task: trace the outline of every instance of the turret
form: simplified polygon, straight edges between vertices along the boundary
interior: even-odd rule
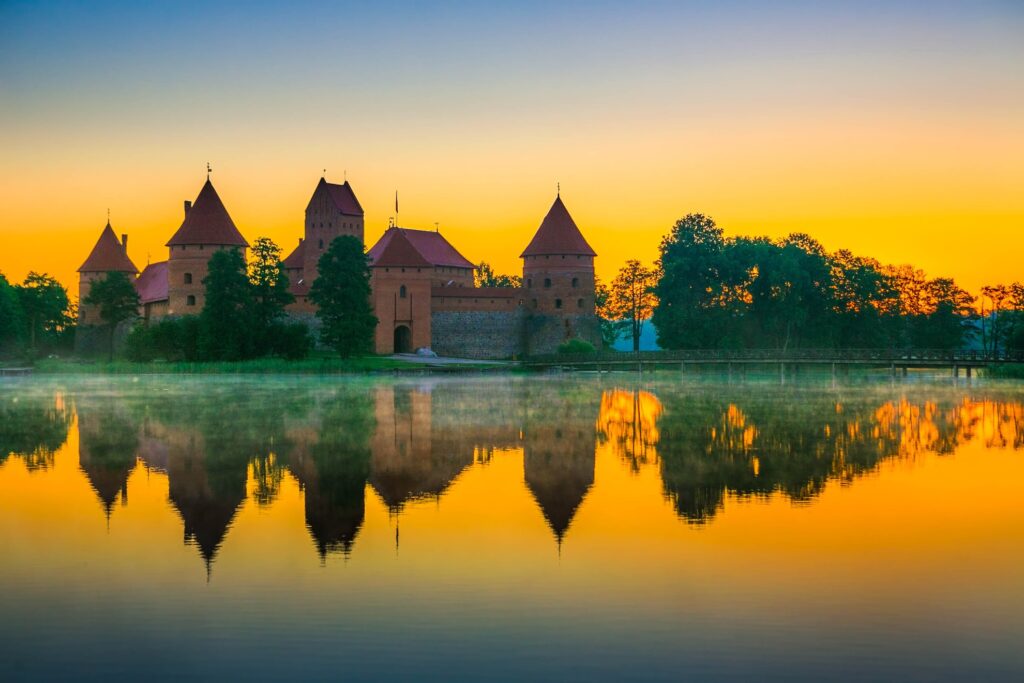
[[[305,235],[303,250],[305,283],[310,286],[317,275],[317,263],[334,238],[344,235],[356,237],[362,244],[364,240],[364,225],[363,210],[350,184],[346,181],[342,184],[332,184],[321,178],[306,208]]]
[[[248,244],[236,227],[211,182],[208,178],[194,203],[184,202],[185,213],[183,223],[167,243],[169,248],[168,271],[168,315],[198,314],[204,305],[204,288],[202,283],[208,272],[208,261],[213,254],[222,249],[247,249]]]
[[[595,310],[594,252],[571,217],[559,195],[521,256],[523,260],[523,284],[526,290],[526,305],[533,313],[566,316],[593,315]]]
[[[139,273],[127,254],[127,235],[123,235],[120,242],[108,221],[106,225],[88,257],[79,269],[79,325],[93,325],[101,323],[98,310],[92,306],[86,306],[83,302],[88,295],[93,281],[103,278],[108,272],[123,272],[133,279]]]

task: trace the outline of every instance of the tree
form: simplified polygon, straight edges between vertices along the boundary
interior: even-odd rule
[[[518,288],[522,287],[522,276],[514,275],[496,274],[491,266],[485,262],[481,262],[477,267],[474,279],[476,287],[487,287]]]
[[[660,303],[653,315],[652,321],[657,331],[659,345],[664,348],[710,348],[720,346],[722,341],[722,325],[728,315],[723,303],[729,274],[724,267],[723,252],[725,241],[722,231],[711,218],[700,214],[689,214],[675,223],[669,235],[662,239],[657,265],[660,275],[654,291]]]
[[[11,350],[19,346],[23,336],[24,320],[17,289],[11,285],[4,275],[0,272],[0,353]]]
[[[50,275],[30,272],[23,283],[17,289],[21,306],[28,329],[27,333],[30,349],[35,351],[41,342],[55,342],[60,335],[72,322],[70,314],[71,306],[66,289]]]
[[[199,318],[199,356],[205,360],[221,360],[234,361],[251,357],[253,352],[252,330],[254,325],[254,310],[252,293],[243,256],[239,249],[230,248],[217,251],[208,261],[208,275],[203,280],[205,291],[205,302]]]
[[[295,300],[289,290],[289,282],[281,262],[281,250],[270,238],[262,237],[256,240],[252,248],[252,260],[249,266],[249,280],[252,288],[253,310],[255,325],[253,337],[256,355],[265,355],[273,346],[272,333],[277,323],[284,315],[286,306]]]
[[[98,307],[100,318],[109,327],[108,348],[108,357],[112,362],[114,351],[114,341],[116,329],[120,323],[137,318],[140,301],[138,293],[128,275],[122,272],[110,271],[101,278],[93,282],[83,304]]]
[[[611,349],[620,337],[627,324],[618,318],[609,306],[610,290],[607,286],[595,276],[595,307],[600,327],[602,346],[607,349]]]
[[[612,318],[626,323],[631,333],[634,351],[639,351],[640,337],[644,321],[650,318],[657,303],[657,298],[653,291],[657,273],[643,265],[637,260],[628,260],[611,283],[606,309]]]
[[[360,241],[353,236],[341,236],[334,239],[318,263],[318,276],[310,290],[310,299],[319,307],[316,314],[321,322],[321,339],[327,345],[335,349],[341,357],[346,358],[356,354],[367,353],[372,350],[374,333],[378,320],[373,314],[370,298],[370,271],[368,258]]]

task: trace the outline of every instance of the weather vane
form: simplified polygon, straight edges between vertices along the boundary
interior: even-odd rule
[[[556,193],[560,198],[560,182],[556,182]]]
[[[212,169],[209,162],[207,162],[207,178],[209,181],[212,170]]]

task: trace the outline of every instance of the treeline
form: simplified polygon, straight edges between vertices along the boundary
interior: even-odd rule
[[[661,243],[651,294],[657,305],[649,308],[662,348],[915,348],[960,349],[978,337],[988,350],[1024,349],[1024,288],[1018,283],[984,289],[980,301],[948,278],[928,278],[923,271],[907,266],[892,266],[842,250],[830,254],[808,234],[795,233],[777,241],[764,237],[726,237],[710,217],[693,213],[678,221]]]
[[[30,272],[21,284],[13,284],[0,272],[0,357],[34,356],[69,350],[72,346],[77,310],[69,298],[67,290],[49,275]]]

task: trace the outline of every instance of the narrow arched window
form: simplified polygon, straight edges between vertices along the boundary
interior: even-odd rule
[[[319,242],[319,249],[321,249],[322,250],[324,246],[324,242],[323,239],[320,239]]]
[[[399,297],[402,298],[406,298],[407,296],[407,289],[405,285],[401,285],[399,291]]]
[[[544,287],[546,288],[550,288],[552,283],[551,279],[549,278],[545,278],[544,281]]]
[[[186,305],[191,306],[195,306],[196,304],[196,297],[193,295],[188,295],[186,301]]]
[[[582,309],[584,306],[584,299],[580,298],[577,302],[578,308]]]
[[[192,284],[193,280],[192,275],[191,273],[184,273],[183,279],[183,283],[186,284]]]
[[[562,300],[560,299],[555,299],[555,308],[557,309],[561,309],[562,307]]]
[[[572,280],[572,287],[575,288],[579,286],[579,278],[575,277]]]

